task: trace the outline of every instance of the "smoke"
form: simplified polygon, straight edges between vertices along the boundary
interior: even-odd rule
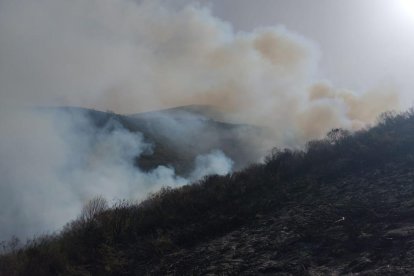
[[[369,122],[382,111],[396,107],[398,100],[394,89],[383,87],[384,93],[343,93],[335,87],[323,88],[325,84],[317,79],[319,51],[316,45],[304,38],[287,30],[282,26],[260,28],[251,32],[235,32],[230,24],[214,17],[206,7],[191,5],[178,9],[171,8],[166,1],[94,0],[40,0],[30,1],[2,1],[0,12],[1,61],[0,70],[1,95],[3,103],[81,106],[124,113],[132,113],[153,109],[191,104],[212,105],[232,114],[237,120],[269,127],[276,135],[276,143],[285,143],[293,136],[302,141],[322,135],[331,127],[354,126]],[[314,113],[333,117],[322,127],[320,122],[311,130],[303,132],[302,127],[302,118]],[[329,90],[328,94],[316,93],[317,89]],[[282,133],[293,133],[287,139]]]
[[[223,154],[223,152],[219,150],[216,150],[206,155],[201,155],[196,158],[195,163],[195,168],[192,174],[190,179],[197,180],[202,178],[208,175],[215,174],[224,175],[231,171],[233,166],[234,162]]]
[[[113,202],[126,199],[135,201],[144,199],[149,193],[154,192],[165,186],[176,187],[188,184],[190,180],[194,181],[208,174],[226,174],[232,171],[233,162],[219,150],[196,157],[194,161],[194,171],[189,179],[176,175],[174,168],[159,166],[145,173],[134,165],[133,159],[143,154],[151,154],[153,145],[145,141],[143,135],[138,132],[131,132],[123,127],[118,121],[110,119],[103,127],[96,127],[89,117],[80,111],[74,112],[59,110],[26,110],[15,113],[8,112],[4,115],[13,114],[13,117],[2,118],[1,123],[2,134],[0,138],[0,173],[2,177],[0,187],[0,240],[8,238],[14,235],[21,237],[57,230],[80,213],[82,206],[97,194]]]
[[[1,174],[0,195],[0,238],[14,234],[21,236],[57,229],[70,219],[76,216],[85,201],[98,194],[111,199],[140,198],[164,185],[176,186],[186,184],[189,180],[176,175],[172,168],[159,167],[149,172],[137,170],[132,161],[134,156],[150,153],[154,145],[148,144],[142,134],[129,132],[115,121],[109,123],[102,129],[96,129],[85,116],[73,114],[47,114],[21,107],[68,105],[115,111],[124,114],[190,104],[213,105],[226,114],[228,120],[252,124],[266,128],[269,135],[249,138],[254,146],[262,150],[275,146],[298,146],[311,139],[320,137],[334,127],[357,129],[373,122],[380,112],[398,107],[398,96],[394,88],[383,85],[365,93],[348,91],[318,78],[318,60],[321,54],[315,44],[281,26],[260,28],[250,32],[235,32],[230,24],[213,16],[207,7],[191,5],[179,9],[171,7],[166,1],[98,0],[12,0],[0,0],[0,170]],[[233,162],[217,150],[197,158],[190,179],[194,180],[209,173],[225,173],[231,170]],[[183,130],[168,133],[172,136],[187,133]]]

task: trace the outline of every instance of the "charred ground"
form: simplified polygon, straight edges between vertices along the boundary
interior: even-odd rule
[[[96,198],[78,219],[68,224],[61,233],[36,239],[0,257],[0,270],[3,275],[265,275],[319,275],[360,273],[358,275],[405,275],[414,272],[414,113],[410,111],[402,114],[384,114],[375,127],[354,133],[338,130],[331,131],[326,139],[310,142],[305,151],[275,150],[265,163],[251,166],[245,170],[226,176],[210,176],[199,182],[176,189],[165,188],[139,204],[120,203],[109,209]]]

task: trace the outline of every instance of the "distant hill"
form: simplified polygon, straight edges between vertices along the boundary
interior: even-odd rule
[[[182,106],[165,109],[139,113],[128,115],[128,116],[137,118],[148,117],[156,116],[160,114],[166,115],[174,117],[182,117],[190,114],[193,116],[205,117],[204,118],[222,122],[227,121],[226,114],[222,112],[213,106],[205,105],[188,105],[186,106]]]
[[[262,136],[263,129],[255,126],[225,122],[225,115],[210,106],[203,106],[191,105],[156,111],[140,113],[129,115],[122,115],[111,112],[105,112],[75,107],[68,107],[50,108],[50,110],[78,114],[82,114],[89,119],[99,128],[105,126],[109,120],[116,120],[125,128],[132,132],[139,132],[144,135],[145,141],[153,145],[153,152],[144,154],[136,160],[136,165],[145,171],[153,169],[160,165],[173,167],[179,175],[186,176],[193,170],[194,162],[197,155],[205,154],[213,150],[220,150],[235,162],[234,169],[238,170],[259,159],[262,153],[251,147],[251,138]]]
[[[224,176],[210,176],[196,183],[175,189],[165,188],[139,204],[120,203],[108,210],[102,198],[96,198],[87,205],[79,218],[68,224],[61,233],[36,239],[19,249],[10,244],[10,252],[0,257],[0,272],[4,275],[412,275],[414,271],[414,112],[410,111],[402,114],[384,114],[376,127],[354,133],[338,129],[332,130],[325,139],[309,142],[306,150],[275,150],[263,164],[253,165],[239,172]]]

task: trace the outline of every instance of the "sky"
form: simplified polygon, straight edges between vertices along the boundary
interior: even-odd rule
[[[14,102],[30,104],[36,103],[41,104],[81,105],[124,112],[138,112],[143,110],[142,106],[127,106],[132,102],[138,102],[127,94],[157,94],[179,83],[183,91],[182,74],[176,74],[173,81],[162,87],[153,88],[158,81],[152,81],[148,76],[142,77],[143,81],[136,77],[151,73],[148,68],[156,64],[159,68],[151,69],[156,77],[171,67],[178,68],[176,61],[188,60],[187,68],[191,68],[197,59],[189,55],[208,47],[213,49],[214,45],[209,43],[215,39],[217,43],[225,36],[239,38],[257,33],[259,29],[284,27],[290,35],[299,37],[313,48],[310,55],[316,69],[312,72],[314,80],[325,80],[335,87],[361,93],[377,88],[390,87],[398,91],[406,108],[414,102],[411,89],[414,85],[414,0],[350,0],[344,1],[322,0],[236,0],[172,0],[168,1],[122,0],[109,1],[79,0],[69,3],[44,0],[29,1],[21,0],[0,0],[0,34],[1,38],[0,61],[0,77],[3,103],[12,98]],[[144,104],[149,110],[179,104],[188,104],[190,100],[175,102],[168,100],[162,95],[162,104],[158,99]],[[179,43],[162,39],[156,28],[162,29],[171,36],[188,36]],[[192,22],[187,7],[198,5],[198,14],[193,17],[206,18],[205,23]],[[210,26],[223,37],[210,37],[204,32]],[[178,52],[174,47],[188,47],[195,50],[186,53]],[[169,29],[161,24],[169,20],[173,27]],[[175,7],[177,11],[175,20],[172,11]],[[120,96],[120,90],[129,90]],[[167,54],[158,55],[154,52]]]
[[[321,53],[319,72],[321,77],[325,77],[338,86],[356,90],[365,90],[377,85],[388,84],[396,86],[403,95],[403,101],[408,99],[409,105],[413,104],[411,95],[414,85],[414,0],[348,0],[344,1],[328,0],[257,0],[253,1],[245,0],[200,0],[199,3],[210,6],[214,15],[231,23],[235,30],[247,32],[263,26],[283,25],[291,31],[299,33],[317,44]],[[194,1],[177,1],[181,4],[189,3]]]

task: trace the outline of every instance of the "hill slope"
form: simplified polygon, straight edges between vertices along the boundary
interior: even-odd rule
[[[122,115],[109,112],[104,112],[88,109],[73,107],[52,108],[52,111],[65,112],[71,115],[82,115],[89,120],[98,128],[103,128],[111,119],[119,122],[121,126],[132,132],[141,132],[147,142],[153,144],[153,151],[145,153],[136,160],[136,165],[146,171],[153,169],[160,165],[173,167],[178,174],[186,177],[194,168],[194,160],[197,155],[205,154],[213,150],[220,149],[227,156],[235,162],[234,167],[237,170],[258,159],[261,154],[250,146],[251,137],[257,137],[261,135],[262,129],[253,126],[223,122],[225,116],[210,106],[199,106],[195,105],[178,107],[164,110],[126,115]]]
[[[225,176],[211,176],[197,183],[176,189],[164,189],[138,205],[123,203],[107,210],[98,198],[90,204],[79,219],[71,223],[58,235],[34,240],[22,249],[16,249],[0,258],[0,270],[5,275],[177,275],[328,275],[356,273],[360,275],[406,275],[414,272],[414,113],[408,112],[404,114],[383,116],[379,124],[371,129],[352,134],[339,130],[331,131],[325,140],[310,142],[306,151],[277,150],[261,165],[254,165],[240,172]]]

